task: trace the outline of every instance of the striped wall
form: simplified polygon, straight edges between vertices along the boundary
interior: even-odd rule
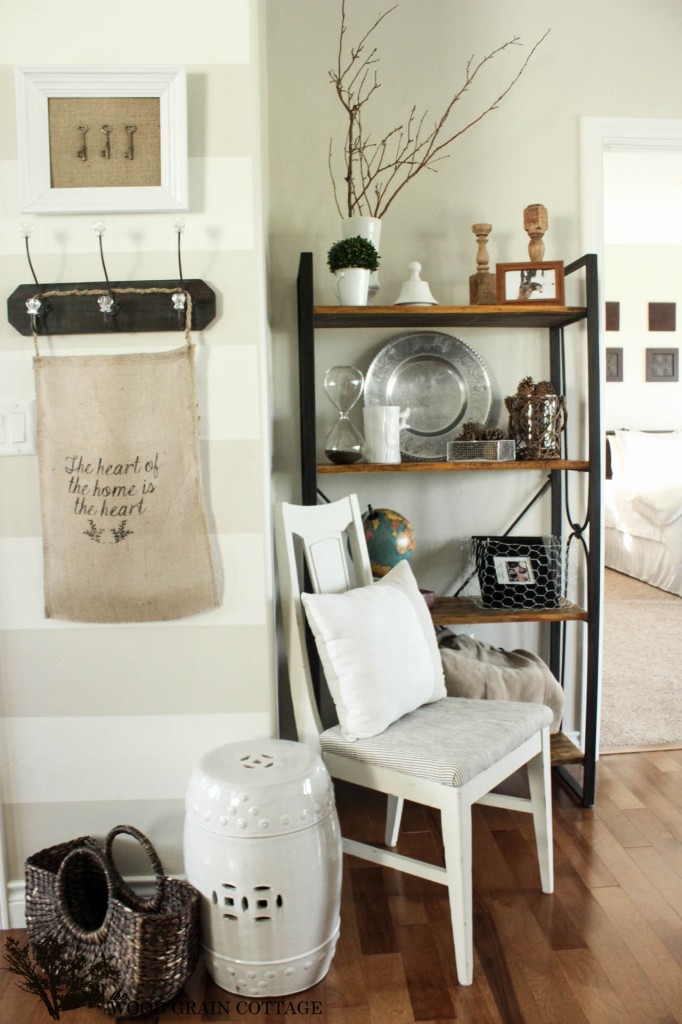
[[[267,338],[261,196],[261,132],[258,4],[253,0],[204,0],[193,9],[174,0],[120,1],[104,16],[87,0],[72,0],[58,12],[42,0],[26,0],[4,20],[0,43],[0,279],[3,301],[18,285],[31,280],[19,228],[22,220],[32,221],[31,254],[40,280],[64,283],[102,279],[93,221],[100,215],[26,217],[20,213],[14,105],[13,64],[93,63],[178,63],[188,68],[190,206],[181,245],[184,277],[203,278],[218,294],[216,321],[195,337],[202,468],[211,537],[219,574],[221,604],[213,611],[174,622],[124,625],[85,625],[44,619],[37,456],[0,457],[0,771],[3,841],[5,924],[21,924],[23,863],[33,851],[83,833],[102,834],[122,820],[138,825],[152,837],[169,872],[182,872],[183,797],[190,769],[202,752],[225,742],[275,732],[269,477]],[[107,270],[111,280],[164,279],[177,274],[175,214],[104,214]],[[0,322],[0,399],[25,400],[33,398],[32,343]],[[64,354],[151,351],[172,347],[179,338],[152,334],[120,337],[65,338],[54,342],[51,351]]]

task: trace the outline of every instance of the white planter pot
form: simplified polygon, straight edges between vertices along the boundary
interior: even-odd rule
[[[346,268],[335,272],[335,289],[340,305],[347,306],[362,306],[367,305],[370,280],[370,271],[362,268]]]
[[[372,242],[378,252],[380,252],[380,244],[382,223],[381,219],[367,216],[354,216],[344,220],[342,226],[342,237],[347,238],[359,236]],[[380,286],[378,272],[371,272],[369,287],[369,293],[372,298]]]
[[[363,216],[355,216],[344,220],[342,227],[342,237],[347,238],[359,236],[372,242],[377,250],[380,251],[380,242],[382,221],[378,218]]]

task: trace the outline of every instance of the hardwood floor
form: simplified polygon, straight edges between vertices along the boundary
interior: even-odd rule
[[[401,1024],[439,1022],[466,1024],[682,1024],[682,749],[607,755],[599,764],[597,804],[593,810],[581,809],[556,781],[554,806],[556,890],[552,897],[540,893],[530,816],[487,808],[475,808],[474,833],[475,968],[473,986],[463,989],[456,981],[447,894],[441,887],[346,857],[343,892],[341,938],[330,971],[322,983],[269,1009],[257,1000],[240,1000],[197,975],[159,1019],[163,1022],[186,1020],[246,1021],[276,1023],[297,1020],[327,1024]],[[345,785],[338,789],[339,812],[346,835],[379,841],[383,830],[383,801]],[[442,857],[437,816],[425,808],[407,805],[399,849],[413,856]],[[7,1024],[43,1024],[50,1019],[38,999],[21,991],[9,971],[0,972],[0,1021]],[[109,1018],[98,1011],[80,1009],[62,1014],[67,1024],[104,1024]]]

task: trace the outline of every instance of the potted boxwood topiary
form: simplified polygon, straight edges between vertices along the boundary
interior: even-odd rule
[[[335,290],[341,305],[367,305],[370,273],[377,270],[380,257],[373,243],[359,235],[337,241],[328,251],[327,260],[330,271],[335,274],[336,279]]]

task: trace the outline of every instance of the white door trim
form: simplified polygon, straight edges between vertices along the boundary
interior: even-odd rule
[[[603,155],[606,150],[676,149],[682,151],[682,119],[653,119],[583,117],[581,121],[581,228],[582,252],[597,254],[600,273],[603,264],[604,246],[604,211],[603,192],[604,188]]]

